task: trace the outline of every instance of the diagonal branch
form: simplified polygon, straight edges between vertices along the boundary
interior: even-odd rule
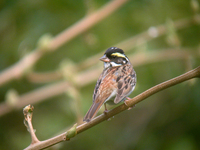
[[[82,33],[100,21],[108,16],[116,10],[126,2],[129,0],[113,0],[115,1],[111,1],[104,6],[100,9],[90,15],[87,16],[75,24],[59,34],[52,40],[49,46],[50,51],[51,50],[54,50],[61,46],[62,45],[66,42],[70,41],[72,39],[79,34]]]
[[[58,95],[62,93],[67,90],[69,86],[70,87],[69,83],[66,80],[65,82],[61,81],[63,82],[58,82],[51,85],[45,86],[32,91],[32,92],[27,93],[19,97],[18,96],[17,102],[14,107],[15,109],[19,109],[22,108],[27,105],[27,102],[32,103],[38,103],[36,102],[41,101],[56,95]],[[8,113],[14,109],[11,107],[6,103],[1,103],[0,106],[0,116],[5,114]]]
[[[85,17],[74,25],[65,30],[49,41],[45,48],[50,51],[53,51],[60,47],[65,43],[68,42],[77,36],[96,24],[108,16],[115,11],[126,2],[129,0],[113,0],[108,3],[104,6],[92,14]],[[18,62],[12,66],[0,73],[0,86],[13,79],[19,78],[23,75],[26,70],[27,69],[31,67],[45,54],[41,48],[36,48],[34,51],[28,54]]]
[[[175,85],[191,79],[194,78],[200,78],[200,66],[196,68],[179,76],[164,82],[157,85],[149,89],[138,95],[130,100],[126,101],[126,104],[124,103],[121,105],[109,111],[108,113],[100,115],[88,123],[84,123],[76,127],[76,131],[75,132],[73,127],[73,130],[74,136],[106,120],[113,116],[118,114],[132,106],[140,102],[154,94],[160,91]],[[31,150],[47,148],[48,147],[54,145],[58,143],[66,140],[66,136],[69,131],[71,131],[72,130],[68,130],[68,132],[65,132],[57,136],[50,139],[33,144],[26,148],[26,150]]]

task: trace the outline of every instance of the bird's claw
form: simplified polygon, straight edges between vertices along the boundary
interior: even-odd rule
[[[126,106],[128,106],[126,102],[132,99],[128,97],[126,97],[126,100],[124,102]],[[134,105],[128,108],[128,110],[130,110],[134,107],[136,106]]]
[[[106,108],[103,113],[104,113],[105,115],[109,112]]]

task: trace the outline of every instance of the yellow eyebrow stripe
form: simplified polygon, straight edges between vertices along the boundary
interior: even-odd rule
[[[110,55],[113,56],[114,56],[126,58],[125,55],[124,55],[120,53],[114,53]]]

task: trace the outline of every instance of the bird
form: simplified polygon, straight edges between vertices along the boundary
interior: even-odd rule
[[[90,108],[83,119],[84,122],[90,122],[95,116],[99,110],[104,103],[105,109],[104,113],[105,112],[107,112],[106,103],[111,104],[117,104],[125,100],[130,100],[129,96],[132,92],[134,89],[136,85],[136,73],[133,68],[132,65],[122,49],[115,47],[111,47],[106,50],[104,54],[100,59],[104,64],[104,69],[100,76],[99,77],[96,84],[93,95],[93,102]]]

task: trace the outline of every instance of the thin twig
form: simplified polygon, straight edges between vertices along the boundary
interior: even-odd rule
[[[27,129],[30,133],[32,141],[31,144],[39,143],[40,142],[36,136],[35,134],[35,130],[33,128],[32,121],[33,111],[34,107],[31,105],[26,106],[23,110],[24,116],[24,119],[25,117],[24,123],[27,128]]]
[[[68,28],[59,34],[54,38],[50,41],[47,49],[50,51],[54,51],[65,43],[68,42],[78,35],[82,33],[99,22],[100,21],[115,11],[126,2],[129,0],[113,0],[108,3],[98,10],[92,14],[85,17],[74,25]],[[18,62],[12,66],[5,70],[0,73],[0,86],[4,84],[13,79],[20,78],[28,68],[32,67],[44,54],[40,48],[36,48],[34,51],[29,54],[28,54]]]
[[[149,89],[138,95],[130,100],[126,101],[126,105],[125,103],[109,111],[108,113],[100,115],[88,123],[84,123],[80,125],[76,128],[76,134],[78,134],[110,118],[118,114],[132,106],[140,102],[154,94],[160,91],[170,87],[193,78],[200,78],[200,66],[196,68],[179,76],[162,83],[159,84]],[[66,140],[66,136],[67,132],[66,132],[47,140],[37,143],[26,148],[26,150],[41,149],[48,147],[55,144]]]

